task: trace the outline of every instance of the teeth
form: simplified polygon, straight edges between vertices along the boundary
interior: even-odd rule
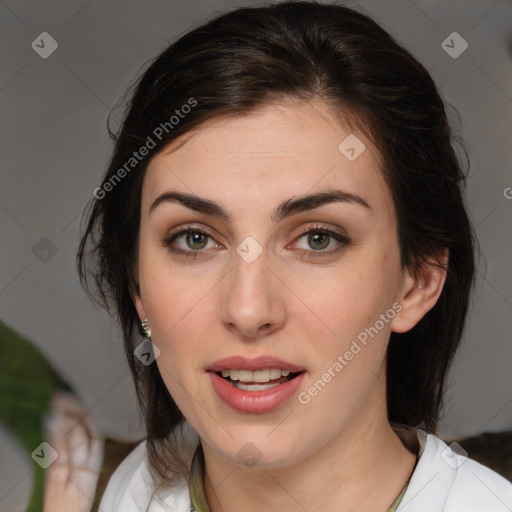
[[[251,382],[264,383],[273,380],[278,379],[282,376],[287,376],[291,373],[287,370],[273,369],[266,369],[254,371],[230,369],[231,370],[221,370],[222,377],[229,377],[231,380],[245,382]]]
[[[247,391],[257,391],[269,389],[281,385],[277,383],[269,384],[250,384],[239,382],[234,382],[233,384],[236,388]]]

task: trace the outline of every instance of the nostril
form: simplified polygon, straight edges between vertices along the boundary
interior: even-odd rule
[[[269,323],[267,323],[260,327],[261,332],[262,331],[266,331],[270,329],[271,328],[271,324]]]

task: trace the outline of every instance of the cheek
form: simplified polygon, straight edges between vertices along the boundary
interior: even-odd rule
[[[158,280],[148,295],[150,303],[149,307],[152,323],[152,340],[160,348],[160,354],[156,361],[161,376],[167,389],[182,412],[187,414],[192,404],[203,401],[202,395],[199,391],[198,370],[204,358],[204,349],[212,335],[213,318],[205,309],[206,301],[203,293],[197,293],[203,287],[198,283],[188,287],[186,281],[176,276],[167,276]]]
[[[210,340],[219,338],[215,325],[218,320],[215,307],[217,301],[215,288],[220,277],[213,272],[199,271],[192,266],[184,271],[184,266],[172,265],[170,259],[162,251],[148,254],[140,260],[140,274],[141,290],[147,315],[150,320],[152,332],[152,340],[161,351],[156,363],[167,388],[178,403],[182,393],[186,393],[182,385],[186,383],[187,391],[191,391],[195,385],[195,377],[189,377],[203,370],[202,363],[205,359],[205,347],[211,346]],[[187,400],[185,395],[181,400]]]
[[[356,254],[328,272],[324,269],[307,272],[302,272],[303,279],[293,288],[297,296],[308,307],[297,318],[317,339],[336,340],[342,344],[355,338],[358,334],[374,324],[381,314],[385,314],[394,303],[399,275],[398,268],[392,250],[386,256],[378,257],[370,252],[368,256]]]
[[[167,339],[175,338],[175,332],[183,328],[183,325],[188,323],[190,318],[197,314],[197,310],[203,307],[208,298],[208,294],[214,287],[218,277],[212,272],[197,269],[191,257],[191,264],[178,264],[174,262],[171,256],[167,251],[148,242],[145,250],[141,252],[139,260],[139,274],[141,289],[141,293],[147,315],[150,320],[154,340],[167,345]],[[194,328],[194,322],[189,327]]]

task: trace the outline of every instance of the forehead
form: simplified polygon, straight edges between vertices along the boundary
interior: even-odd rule
[[[143,195],[143,205],[167,189],[192,193],[223,202],[235,203],[242,193],[244,206],[259,204],[271,199],[276,200],[328,188],[343,189],[362,196],[384,211],[389,211],[391,198],[381,170],[381,155],[371,141],[352,123],[348,125],[335,118],[322,101],[299,104],[283,103],[267,105],[242,116],[216,119],[177,139],[152,159],[146,173]]]

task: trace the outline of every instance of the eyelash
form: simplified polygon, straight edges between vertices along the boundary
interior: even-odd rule
[[[310,258],[323,257],[329,256],[341,250],[351,244],[351,240],[345,236],[323,227],[318,226],[304,228],[298,235],[295,240],[302,238],[305,234],[325,234],[335,239],[339,244],[336,248],[326,251],[320,250],[319,251],[299,249],[295,251]],[[170,252],[188,257],[196,258],[202,256],[203,250],[189,250],[185,251],[171,247],[171,244],[178,238],[183,235],[191,233],[199,233],[213,239],[213,235],[207,231],[197,228],[188,227],[172,233],[163,241],[163,245],[168,248]]]

